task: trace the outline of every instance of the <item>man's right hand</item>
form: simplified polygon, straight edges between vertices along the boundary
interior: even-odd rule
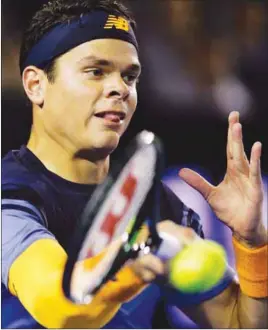
[[[168,266],[167,262],[162,261],[160,258],[152,254],[146,254],[148,255],[143,255],[138,258],[130,263],[130,266],[133,270],[145,283],[149,283],[155,280],[159,276],[166,276],[168,273]],[[193,229],[175,224],[174,222],[169,220],[161,221],[157,226],[158,232],[164,232],[178,239],[178,240],[182,245],[187,244],[196,238],[196,234]],[[148,228],[144,227],[141,232],[137,239],[137,242],[144,242],[148,236]]]

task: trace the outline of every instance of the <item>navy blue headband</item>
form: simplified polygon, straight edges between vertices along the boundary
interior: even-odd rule
[[[138,44],[133,30],[130,24],[127,20],[120,16],[119,17],[108,13],[104,11],[92,11],[76,20],[69,23],[60,24],[54,27],[37,42],[29,52],[27,57],[20,69],[22,73],[27,66],[32,65],[42,69],[50,62],[54,59],[79,45],[86,42],[97,39],[105,39],[109,38],[114,39],[119,39],[133,44],[138,51]]]

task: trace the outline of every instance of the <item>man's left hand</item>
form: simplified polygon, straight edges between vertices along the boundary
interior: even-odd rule
[[[267,232],[264,227],[262,221],[262,206],[264,194],[262,182],[260,162],[262,146],[260,142],[255,142],[252,148],[250,162],[245,154],[242,138],[242,127],[239,121],[239,112],[231,112],[229,116],[229,123],[227,149],[227,170],[223,180],[218,186],[213,186],[197,173],[189,169],[182,169],[179,174],[182,179],[202,194],[209,204],[218,218],[232,229],[234,235],[243,243],[252,247],[261,245],[267,243]]]

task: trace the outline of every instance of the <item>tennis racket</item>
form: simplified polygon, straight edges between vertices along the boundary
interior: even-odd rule
[[[78,226],[71,242],[63,278],[63,289],[66,296],[75,303],[82,304],[89,303],[97,292],[107,281],[112,280],[121,267],[130,259],[137,257],[140,252],[147,253],[157,251],[162,241],[156,229],[156,225],[160,218],[159,184],[164,164],[164,159],[162,143],[152,132],[142,131],[125,150],[120,159],[114,164],[104,182],[97,187],[93,193],[85,208]],[[122,239],[122,244],[115,248],[111,248],[93,268],[89,270],[84,267],[82,261],[98,255],[111,243],[117,239]],[[135,240],[141,228],[144,223],[148,225],[150,233],[149,239],[141,244],[136,244]]]

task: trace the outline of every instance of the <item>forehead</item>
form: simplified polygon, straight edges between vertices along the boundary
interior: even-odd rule
[[[97,39],[82,44],[74,48],[67,53],[63,55],[61,61],[69,63],[80,64],[92,61],[94,58],[108,61],[120,66],[127,66],[135,64],[139,65],[139,61],[138,54],[136,48],[132,44],[125,41],[114,39]]]

